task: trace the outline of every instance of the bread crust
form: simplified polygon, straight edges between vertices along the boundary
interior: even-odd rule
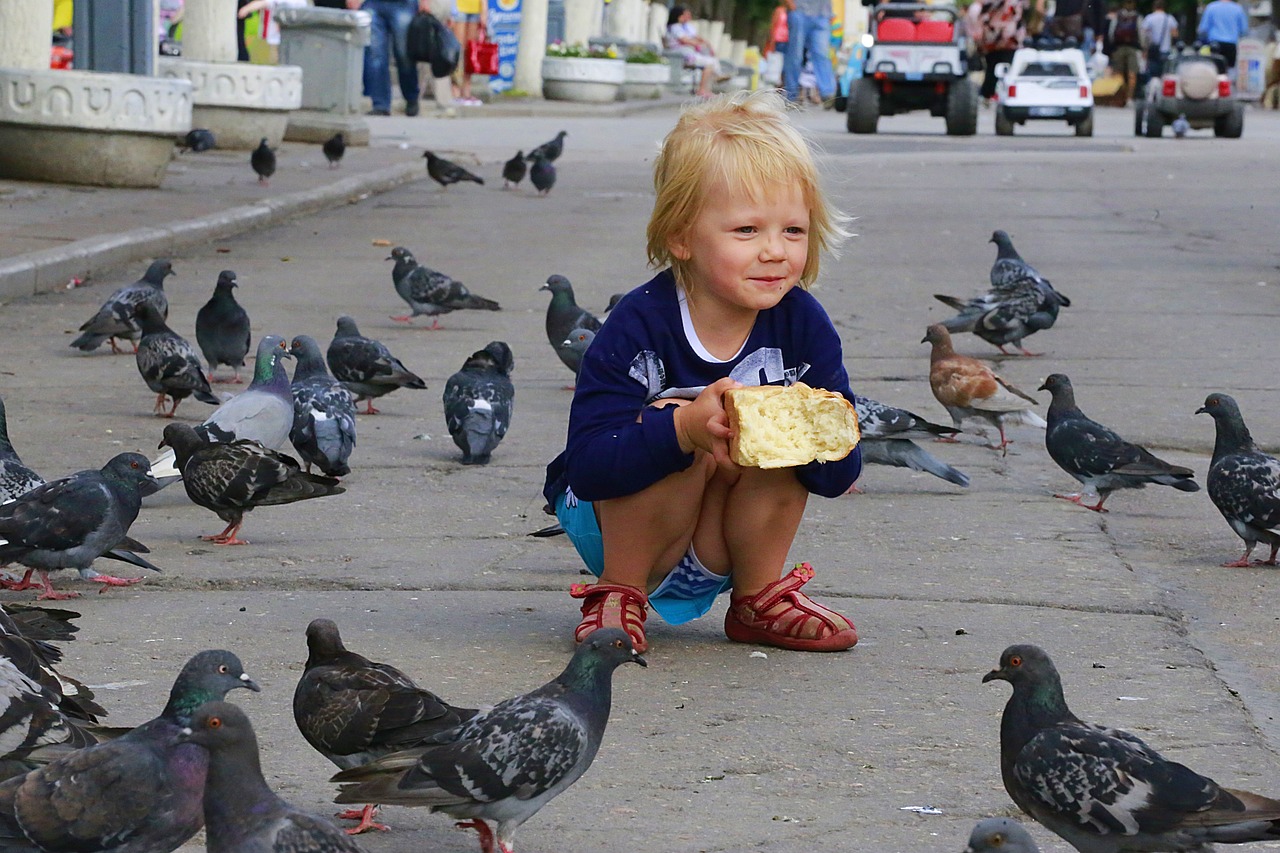
[[[847,456],[860,440],[856,412],[852,404],[841,394],[798,382],[790,386],[759,386],[733,389],[725,393],[724,402],[730,429],[730,456],[737,465],[764,468],[793,467],[815,461],[837,461]],[[829,428],[819,434],[812,418],[819,415]]]

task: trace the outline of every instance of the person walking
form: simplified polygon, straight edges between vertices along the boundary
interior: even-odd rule
[[[805,64],[806,53],[813,66],[819,96],[823,102],[827,102],[835,95],[835,78],[830,56],[832,0],[795,0],[794,6],[788,14],[788,39],[783,68],[783,81],[786,97],[793,102],[799,102],[800,76]]]
[[[1248,20],[1245,11],[1235,0],[1213,0],[1204,9],[1198,24],[1197,35],[1200,40],[1209,44],[1214,52],[1220,54],[1226,62],[1227,72],[1232,82],[1236,80],[1237,49],[1239,40],[1249,32]]]
[[[455,102],[464,106],[480,106],[483,102],[472,95],[472,75],[467,67],[465,58],[468,43],[481,39],[487,24],[487,0],[454,0],[451,16],[451,25],[456,36],[464,51],[464,57],[455,72],[458,81],[455,93]]]
[[[1110,66],[1123,80],[1120,106],[1124,107],[1135,94],[1138,75],[1141,69],[1141,38],[1140,31],[1141,19],[1136,7],[1136,0],[1125,0],[1111,21],[1109,42],[1111,46]]]
[[[419,0],[346,0],[347,8],[353,10],[361,9],[371,14],[371,42],[364,50],[364,90],[373,103],[369,116],[390,116],[391,98],[391,63],[394,59],[407,116],[416,116],[419,112],[420,89],[416,63],[409,58],[407,48],[407,37],[409,26],[419,8]],[[421,6],[429,5],[422,0]]]
[[[1024,18],[1026,7],[1022,0],[982,0],[979,20],[978,48],[984,57],[985,73],[980,92],[982,98],[989,100],[994,98],[997,82],[994,70],[998,64],[1012,62],[1014,53],[1023,43],[1026,37]]]
[[[1143,40],[1146,46],[1147,72],[1151,79],[1159,78],[1163,73],[1165,63],[1172,47],[1173,40],[1177,38],[1179,31],[1176,19],[1165,10],[1165,0],[1154,0],[1152,12],[1143,18],[1141,29]]]

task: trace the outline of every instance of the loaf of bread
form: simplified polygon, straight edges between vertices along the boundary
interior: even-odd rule
[[[799,382],[787,387],[773,385],[733,389],[725,393],[725,404],[731,431],[730,450],[732,459],[739,465],[762,468],[792,467],[815,461],[837,461],[847,456],[858,443],[860,436],[855,409],[842,395]]]

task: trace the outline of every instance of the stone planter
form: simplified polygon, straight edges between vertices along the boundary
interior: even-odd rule
[[[662,89],[670,80],[670,67],[665,62],[652,64],[632,63],[625,63],[625,75],[622,90],[622,98],[629,100],[655,99],[661,97]]]
[[[543,94],[546,99],[599,103],[605,103],[615,101],[625,80],[627,63],[620,59],[545,57],[542,64]]]
[[[237,62],[227,63],[202,62],[185,59],[162,59],[157,62],[157,74],[164,77],[186,80],[194,85],[192,126],[207,128],[216,135],[218,148],[248,150],[255,149],[264,136],[273,148],[283,140],[290,113],[302,105],[302,69],[296,66],[271,66]]]
[[[192,128],[192,88],[189,82],[134,75],[65,70],[0,69],[0,170],[0,178],[115,187],[159,187],[172,156],[174,141]]]

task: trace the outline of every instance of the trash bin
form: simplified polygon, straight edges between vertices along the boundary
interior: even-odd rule
[[[315,7],[279,9],[275,14],[281,32],[280,64],[303,67],[302,109],[349,115],[361,112],[363,53],[371,38],[371,15],[367,12]]]

